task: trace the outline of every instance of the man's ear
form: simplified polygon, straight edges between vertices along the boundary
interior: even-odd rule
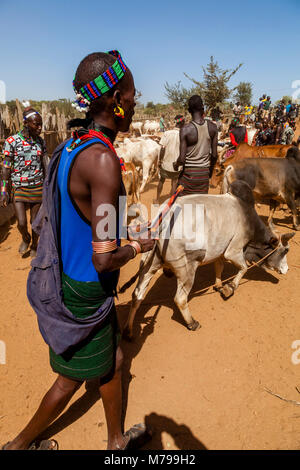
[[[120,90],[116,89],[113,95],[113,98],[114,106],[121,106],[122,102],[121,104],[121,95]]]

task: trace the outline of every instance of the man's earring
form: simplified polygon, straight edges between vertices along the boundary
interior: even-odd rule
[[[120,118],[124,119],[124,111],[122,107],[118,106],[114,108],[114,113],[116,117],[120,117]]]

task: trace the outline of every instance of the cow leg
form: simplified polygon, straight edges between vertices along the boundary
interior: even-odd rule
[[[201,326],[198,321],[193,318],[190,312],[188,305],[188,296],[192,287],[194,283],[195,274],[196,270],[198,264],[188,264],[188,273],[187,269],[180,273],[177,278],[177,290],[175,295],[174,300],[184,319],[187,325],[187,329],[194,331],[200,328]]]
[[[221,278],[224,267],[224,262],[222,258],[218,258],[214,263],[216,277],[215,284],[215,290],[221,291],[222,287],[223,287],[222,282],[222,278]]]
[[[150,268],[148,263],[145,264],[140,273],[137,285],[132,295],[132,300],[129,315],[123,331],[123,337],[128,340],[133,340],[133,324],[136,313],[142,302],[145,297],[148,286],[151,280],[154,275],[162,265],[161,260],[155,252]]]
[[[146,166],[144,167],[143,168],[143,176],[142,183],[140,189],[140,193],[142,193],[143,192],[149,177],[150,167]]]
[[[298,224],[297,209],[294,194],[288,193],[285,198],[286,202],[292,213],[293,219],[293,228],[296,230],[300,230],[300,225]]]
[[[275,228],[274,224],[273,223],[273,217],[276,210],[279,205],[279,203],[277,201],[273,200],[271,200],[269,205],[270,209],[268,220],[268,224],[270,229],[273,231]]]
[[[229,246],[224,254],[224,258],[229,261],[233,263],[239,270],[237,274],[231,282],[224,285],[220,291],[223,297],[226,299],[233,295],[235,290],[237,289],[241,279],[247,271],[247,265],[242,250],[237,252],[236,250],[231,250]]]

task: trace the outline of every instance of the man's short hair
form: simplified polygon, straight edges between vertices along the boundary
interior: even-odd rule
[[[200,95],[193,95],[188,101],[188,108],[190,112],[193,112],[198,111],[203,113],[204,111],[204,106],[203,101]]]

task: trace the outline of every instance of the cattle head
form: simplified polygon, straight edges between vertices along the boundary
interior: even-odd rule
[[[217,162],[214,168],[212,176],[210,181],[210,185],[212,188],[216,188],[221,182],[223,177],[225,168],[223,164],[218,162]]]
[[[288,270],[287,256],[286,256],[289,250],[289,241],[296,233],[291,232],[289,233],[282,234],[278,237],[273,235],[268,242],[264,244],[260,243],[251,242],[245,247],[244,252],[245,259],[250,263],[255,263],[262,259],[270,253],[275,249],[277,249],[262,262],[258,265],[262,268],[266,270],[274,270],[280,274],[286,274]]]

